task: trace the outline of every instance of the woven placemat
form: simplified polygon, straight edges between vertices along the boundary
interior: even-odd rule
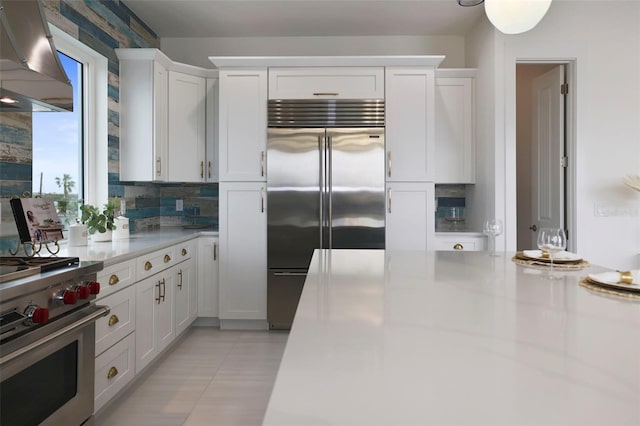
[[[546,268],[550,268],[550,262],[548,261],[538,260],[527,257],[521,252],[518,252],[513,256],[512,261],[518,264],[528,266],[540,266]],[[553,269],[578,270],[591,266],[589,262],[583,259],[573,262],[569,262],[565,261],[559,263],[553,262]]]
[[[590,290],[601,293],[630,299],[634,299],[640,301],[640,293],[633,292],[603,287],[591,281],[587,278],[583,278],[578,284]]]

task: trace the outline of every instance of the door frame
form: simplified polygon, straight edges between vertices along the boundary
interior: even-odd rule
[[[523,134],[523,142],[516,137],[516,152],[519,153],[522,147],[527,152],[531,149],[531,156],[518,154],[516,167],[517,174],[517,231],[516,242],[519,249],[529,249],[536,246],[536,238],[530,229],[532,223],[539,227],[544,226],[536,219],[537,194],[535,190],[539,186],[535,181],[538,165],[535,155],[540,144],[534,138],[529,139]],[[528,67],[522,69],[523,76],[526,80],[526,85],[518,83],[516,90],[516,118],[519,127],[521,120],[528,120],[520,116],[526,115],[530,118],[531,130],[528,136],[534,136],[536,128],[536,106],[532,104],[536,101],[535,89],[538,79],[553,72],[556,77],[560,67],[562,75],[557,87],[552,88],[555,103],[559,96],[562,102],[561,129],[557,155],[567,156],[566,110],[567,96],[560,93],[560,86],[567,81],[567,67],[565,63],[529,62],[517,62],[516,78],[519,82],[520,66]],[[559,189],[561,196],[557,217],[564,228],[569,222],[567,215],[567,177],[568,167],[560,169],[557,183],[562,185]],[[525,170],[530,169],[531,174],[527,177],[521,173],[521,166]],[[551,156],[552,167],[560,167],[555,159]],[[518,191],[523,187],[531,190],[522,194]],[[530,207],[523,197],[529,195]],[[526,106],[521,102],[528,100],[530,105]],[[517,136],[521,134],[518,127]],[[520,178],[528,182],[520,182]],[[545,67],[543,68],[528,68],[530,67]],[[527,91],[531,93],[523,93]]]
[[[576,138],[577,118],[576,114],[578,81],[577,62],[576,57],[560,58],[543,57],[535,58],[523,58],[515,57],[513,64],[513,74],[504,76],[508,79],[505,86],[505,139],[514,141],[513,145],[505,144],[505,208],[507,221],[515,225],[509,227],[506,244],[507,250],[515,251],[517,244],[517,202],[515,182],[516,178],[516,123],[515,119],[516,103],[515,64],[551,64],[566,65],[566,82],[569,88],[568,93],[565,98],[565,151],[568,161],[566,172],[566,189],[565,198],[566,202],[565,221],[565,227],[569,235],[566,250],[575,252],[579,251],[579,240],[577,232],[577,166],[577,149]],[[507,114],[511,107],[512,114]]]

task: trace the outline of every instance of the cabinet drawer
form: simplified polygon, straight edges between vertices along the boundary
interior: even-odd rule
[[[175,246],[173,246],[144,255],[139,257],[137,260],[136,274],[138,281],[142,280],[152,275],[162,271],[172,266],[176,263]]]
[[[95,353],[100,354],[135,329],[135,287],[132,286],[101,300],[99,304],[109,306],[110,312],[107,316],[99,318],[96,322],[96,338]]]
[[[131,333],[95,359],[95,403],[94,412],[98,411],[103,406],[131,381],[135,374],[135,333]]]
[[[175,247],[176,263],[178,263],[191,258],[195,256],[196,244],[196,240],[191,240],[186,242],[178,244]]]
[[[436,236],[435,241],[435,250],[442,251],[456,250],[473,251],[481,251],[485,249],[485,237],[460,237],[462,238]]]
[[[132,284],[136,281],[136,260],[131,260],[106,267],[98,273],[97,278],[98,281],[101,285],[101,290],[97,299],[100,300]]]
[[[384,99],[384,70],[380,67],[346,67],[342,68],[303,68],[269,69],[269,99],[334,99],[338,98],[351,99]]]

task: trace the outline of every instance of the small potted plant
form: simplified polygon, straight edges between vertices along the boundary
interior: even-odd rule
[[[116,228],[115,223],[115,214],[117,210],[117,205],[112,202],[107,202],[102,210],[96,206],[88,204],[84,204],[80,206],[81,212],[81,219],[82,223],[86,224],[89,233],[92,237],[92,241],[111,241],[112,237],[112,231]]]

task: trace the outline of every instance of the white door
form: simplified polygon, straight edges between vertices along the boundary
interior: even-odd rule
[[[560,65],[533,80],[532,162],[532,217],[534,222],[530,225],[533,247],[537,238],[537,232],[540,228],[549,227],[564,227],[565,197],[564,157],[565,153],[564,140],[565,129],[564,124],[565,111],[564,96],[560,90],[565,81],[564,65]]]

